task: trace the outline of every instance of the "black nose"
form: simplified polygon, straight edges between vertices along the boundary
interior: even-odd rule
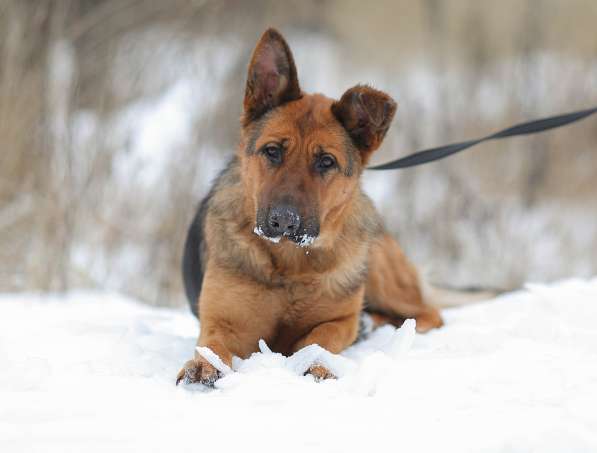
[[[300,217],[296,209],[292,207],[284,205],[271,208],[268,217],[268,225],[274,235],[290,234],[294,233],[299,229],[300,223]]]

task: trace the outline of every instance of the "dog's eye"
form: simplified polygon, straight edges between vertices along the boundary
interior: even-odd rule
[[[336,160],[333,155],[329,154],[323,154],[319,156],[316,161],[315,166],[317,171],[322,173],[333,168],[337,166]]]
[[[272,163],[276,164],[280,164],[282,161],[282,150],[279,145],[273,144],[268,144],[263,147],[262,152]]]

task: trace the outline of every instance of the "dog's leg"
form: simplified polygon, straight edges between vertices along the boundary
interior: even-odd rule
[[[386,318],[391,324],[400,325],[405,318],[415,318],[418,332],[425,332],[431,329],[440,327],[444,324],[438,310],[424,301],[418,275],[415,268],[407,259],[397,243],[390,235],[386,234],[371,246],[369,258],[369,269],[366,287],[366,309],[379,318]]]
[[[322,323],[318,325],[296,343],[293,347],[293,353],[304,347],[312,344],[316,344],[333,353],[339,353],[352,344],[356,339],[358,333],[359,319],[360,313],[355,313],[342,318]],[[324,379],[335,378],[334,374],[322,365],[317,363],[312,365],[306,372],[314,376],[317,381]]]
[[[270,298],[275,296],[271,290],[264,289],[261,285],[257,284],[223,269],[218,269],[208,264],[199,303],[201,327],[197,345],[209,347],[226,365],[230,366],[234,355],[243,358],[258,350],[258,341],[262,338],[268,341],[273,337],[278,313]],[[221,374],[199,353],[195,352],[195,357],[187,362],[178,374],[176,382],[192,383],[197,382],[212,386]]]

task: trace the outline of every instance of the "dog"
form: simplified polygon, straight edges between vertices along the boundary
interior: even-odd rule
[[[201,203],[188,231],[183,258],[183,275],[186,293],[193,312],[202,321],[197,345],[208,347],[229,367],[234,356],[245,358],[258,350],[258,341],[263,338],[273,351],[288,355],[315,343],[333,353],[339,353],[357,340],[362,312],[368,312],[375,325],[389,323],[398,326],[407,318],[414,318],[419,333],[440,327],[443,323],[438,310],[425,299],[417,271],[388,232],[372,202],[362,190],[359,179],[371,156],[381,145],[395,114],[397,104],[388,94],[366,85],[358,85],[348,89],[337,101],[320,94],[306,94],[301,90],[291,50],[282,35],[276,29],[269,29],[260,38],[250,60],[243,105],[240,142],[236,155],[215,181],[210,192]],[[176,382],[213,384],[221,375],[199,352],[178,373]],[[333,374],[319,363],[307,370],[317,380],[333,378]]]

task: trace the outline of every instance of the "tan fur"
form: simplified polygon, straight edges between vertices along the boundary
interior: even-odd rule
[[[359,178],[369,156],[380,144],[393,116],[395,104],[385,93],[363,86],[352,89],[338,102],[321,95],[298,94],[298,81],[293,79],[294,64],[287,45],[278,33],[270,30],[261,39],[254,53],[249,70],[243,125],[237,159],[214,189],[205,221],[206,252],[203,285],[198,303],[201,327],[198,345],[207,346],[230,366],[233,356],[246,357],[257,350],[258,340],[263,338],[274,351],[290,354],[310,344],[317,344],[337,354],[354,342],[357,336],[360,316],[365,301],[378,320],[397,323],[407,317],[414,317],[421,332],[442,325],[438,311],[424,303],[416,271],[404,256],[397,243],[384,232],[380,218],[368,197],[361,191]],[[269,242],[254,234],[257,211],[274,203],[281,196],[290,194],[301,211],[319,220],[319,235],[313,245],[303,249],[284,237],[279,243]],[[218,372],[197,354],[179,373],[178,381],[213,383]],[[259,151],[269,143],[281,143],[285,150],[283,165],[274,168]],[[314,174],[312,163],[322,151],[334,156],[339,168],[326,174]],[[310,371],[318,378],[333,377],[331,373],[319,365]]]
[[[384,234],[381,238],[373,243],[370,250],[369,270],[366,289],[366,299],[368,307],[373,313],[384,316],[387,321],[395,325],[400,325],[405,318],[415,318],[417,322],[417,331],[424,332],[443,325],[438,310],[424,302],[421,286],[417,272],[413,265],[409,262],[396,241],[389,234]],[[378,320],[383,318],[377,316]]]

